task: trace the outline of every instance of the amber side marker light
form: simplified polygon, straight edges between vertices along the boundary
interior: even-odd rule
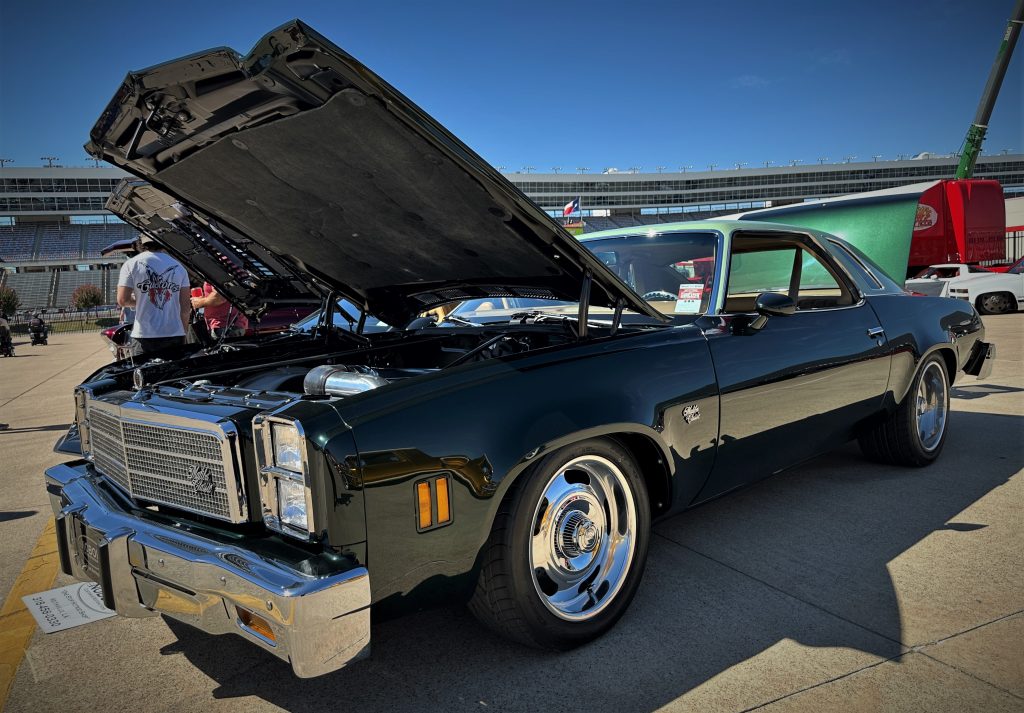
[[[451,514],[449,480],[448,476],[443,476],[421,481],[416,484],[417,522],[417,527],[420,532],[449,524],[451,520]]]
[[[243,626],[262,637],[269,640],[270,643],[276,644],[276,637],[269,623],[264,619],[251,612],[240,607],[236,606],[236,610],[239,620]]]

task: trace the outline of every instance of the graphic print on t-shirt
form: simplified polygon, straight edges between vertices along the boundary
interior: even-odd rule
[[[174,282],[174,273],[178,266],[172,266],[158,274],[146,266],[146,280],[137,284],[137,289],[146,294],[150,303],[162,310],[164,307],[179,290],[179,285]]]

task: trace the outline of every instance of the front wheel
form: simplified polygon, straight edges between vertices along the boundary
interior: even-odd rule
[[[977,303],[978,311],[983,314],[997,315],[1013,311],[1016,309],[1015,298],[1011,293],[1002,292],[983,295],[978,298]]]
[[[596,439],[555,450],[522,475],[500,508],[484,552],[477,587],[468,607],[479,620],[502,635],[528,645],[560,650],[570,649],[590,641],[607,631],[625,611],[637,591],[646,561],[650,526],[650,506],[642,477],[630,453],[611,440]]]
[[[896,410],[884,421],[859,438],[859,444],[864,454],[872,459],[897,465],[922,467],[931,464],[940,454],[946,438],[949,411],[950,385],[945,361],[940,354],[932,354],[923,361],[906,396]]]

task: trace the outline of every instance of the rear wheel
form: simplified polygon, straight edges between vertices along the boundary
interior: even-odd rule
[[[949,411],[949,380],[944,358],[939,354],[931,354],[920,366],[910,390],[894,413],[859,439],[860,446],[865,455],[875,460],[900,465],[921,467],[928,465],[936,459],[941,451],[946,437]]]
[[[1005,292],[987,294],[980,296],[977,301],[977,307],[979,312],[983,314],[1002,314],[1016,310],[1016,302],[1015,298],[1011,293]]]
[[[525,644],[554,649],[570,649],[594,639],[610,628],[626,610],[638,587],[646,561],[650,524],[650,509],[644,481],[630,454],[615,442],[597,439],[556,450],[523,474],[501,506],[485,550],[477,587],[469,606],[475,616],[498,633]]]

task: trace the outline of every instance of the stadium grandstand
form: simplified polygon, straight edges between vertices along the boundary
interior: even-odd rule
[[[922,154],[910,159],[702,171],[681,168],[678,172],[605,169],[602,173],[559,173],[507,172],[503,174],[551,216],[561,219],[564,206],[579,198],[581,208],[569,219],[586,232],[606,229],[701,219],[733,212],[887,188],[952,177],[959,157]],[[74,289],[88,283],[100,288],[109,304],[114,302],[117,272],[124,257],[102,257],[99,251],[113,242],[134,237],[137,232],[103,209],[110,192],[126,174],[116,168],[12,167],[0,168],[0,284],[15,288],[25,309],[67,309]],[[1024,153],[980,157],[974,177],[999,180],[1007,198],[1024,195]]]

